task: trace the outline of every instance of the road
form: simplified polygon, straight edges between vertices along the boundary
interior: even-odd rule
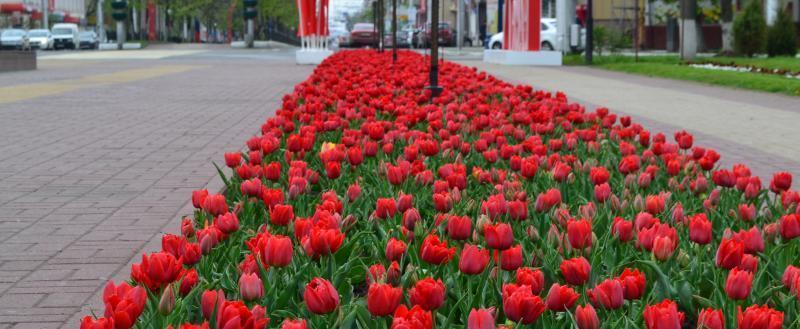
[[[155,46],[145,50],[116,52],[47,52],[41,55],[37,71],[0,74],[0,328],[76,328],[80,314],[103,313],[99,291],[109,278],[127,279],[130,261],[143,251],[157,250],[161,232],[175,232],[181,215],[192,213],[185,207],[193,190],[205,187],[218,190],[222,187],[211,162],[222,163],[222,153],[241,148],[248,137],[259,132],[261,124],[280,106],[280,98],[311,73],[312,67],[295,66],[291,49],[236,50],[219,46]]]

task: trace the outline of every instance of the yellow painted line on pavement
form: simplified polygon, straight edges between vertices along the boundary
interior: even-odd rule
[[[104,86],[137,81],[172,74],[184,72],[203,67],[194,65],[169,65],[127,70],[112,73],[93,75],[75,79],[71,79],[54,82],[47,82],[4,87],[0,87],[0,104],[10,103],[25,100],[46,96],[60,94],[85,88]]]

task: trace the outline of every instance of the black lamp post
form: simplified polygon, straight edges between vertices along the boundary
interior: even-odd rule
[[[430,84],[427,88],[431,90],[431,103],[433,103],[435,97],[438,97],[441,93],[443,89],[442,87],[438,85],[438,45],[439,23],[439,0],[432,0],[431,11],[431,55],[429,76]]]
[[[392,12],[392,53],[393,63],[396,63],[397,59],[397,0],[392,0],[392,7],[393,5]]]

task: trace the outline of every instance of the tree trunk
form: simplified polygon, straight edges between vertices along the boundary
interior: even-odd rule
[[[722,53],[729,54],[733,52],[733,23],[732,25],[733,17],[732,0],[721,0],[721,16],[722,38]]]
[[[680,36],[681,42],[681,57],[685,60],[692,60],[695,58],[697,51],[697,33],[696,16],[697,0],[682,0],[681,13]]]

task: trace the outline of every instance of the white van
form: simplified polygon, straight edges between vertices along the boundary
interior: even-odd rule
[[[75,49],[78,47],[79,41],[79,32],[78,25],[73,23],[57,23],[59,24],[54,24],[51,31],[53,40],[53,49],[58,49],[62,48]]]

